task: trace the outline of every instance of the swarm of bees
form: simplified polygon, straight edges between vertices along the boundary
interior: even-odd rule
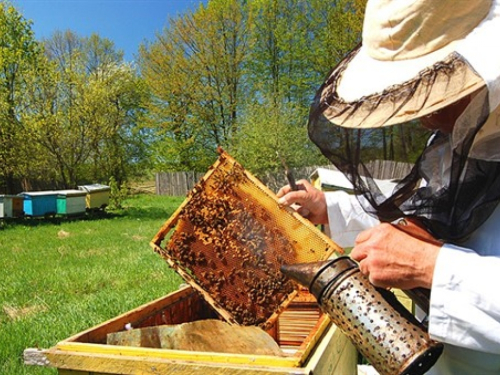
[[[181,211],[175,228],[165,249],[166,255],[187,274],[241,325],[255,325],[264,326],[267,319],[275,312],[294,289],[294,284],[279,271],[281,263],[295,263],[295,255],[292,244],[273,222],[267,211],[243,194],[239,186],[246,183],[243,168],[237,164],[228,172],[215,170],[209,182],[203,180],[192,191],[188,201]]]

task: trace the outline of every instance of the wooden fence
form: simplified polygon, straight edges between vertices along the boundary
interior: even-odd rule
[[[384,160],[375,160],[367,163],[367,168],[375,179],[391,179],[398,180],[403,178],[408,175],[414,165],[410,163],[406,163]]]
[[[204,175],[206,173],[187,171],[189,172],[162,172],[156,174],[156,194],[160,195],[179,196],[185,196]]]
[[[158,195],[181,196],[185,196],[204,175],[206,173],[194,172],[162,172],[156,174],[155,190]],[[375,179],[401,179],[409,173],[413,165],[409,163],[376,160],[368,163],[367,168]],[[260,177],[261,181],[270,189],[277,192],[280,187],[288,183],[284,174],[269,173]],[[336,169],[333,165],[326,166],[313,166],[293,169],[293,173],[297,180],[302,179],[309,179],[310,175],[318,168]]]

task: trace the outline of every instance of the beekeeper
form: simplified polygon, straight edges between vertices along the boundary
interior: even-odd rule
[[[324,193],[315,189],[305,180],[299,181],[300,190],[292,192],[288,185],[279,190],[280,203],[286,205],[298,204],[300,211],[315,223],[329,224],[333,239],[343,247],[353,247],[351,255],[359,263],[361,271],[377,286],[407,289],[422,287],[431,289],[428,327],[431,338],[445,344],[444,352],[429,374],[500,374],[500,188],[500,0],[368,0],[363,27],[362,43],[347,55],[331,72],[317,93],[311,109],[308,129],[310,137],[326,156],[347,176],[354,187],[355,195],[339,192]],[[432,130],[432,134],[409,175],[402,179],[390,195],[382,193],[364,166],[364,151],[382,138],[376,134],[394,126],[399,133],[409,126],[423,126]],[[398,229],[394,224],[403,218],[422,227],[438,242],[423,241]]]

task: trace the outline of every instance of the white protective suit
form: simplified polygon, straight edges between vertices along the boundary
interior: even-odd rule
[[[500,206],[491,216],[461,247],[447,244],[440,249],[434,273],[428,321],[429,325],[429,333],[432,339],[444,343],[444,351],[438,361],[428,374],[451,375],[481,375],[500,374]],[[355,197],[344,192],[326,192],[331,237],[336,243],[343,247],[352,247],[357,234],[361,231],[377,224],[377,220],[365,213]]]

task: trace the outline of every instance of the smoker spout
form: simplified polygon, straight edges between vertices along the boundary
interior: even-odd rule
[[[310,289],[316,278],[321,272],[324,269],[331,263],[331,260],[325,260],[327,261],[322,261],[307,263],[301,263],[285,265],[281,265],[281,272],[303,286]]]
[[[339,257],[339,258],[316,262],[308,263],[303,263],[284,265],[281,266],[281,272],[305,287],[319,300],[325,288],[329,284],[345,271],[352,268],[357,267],[356,263],[347,257]]]

